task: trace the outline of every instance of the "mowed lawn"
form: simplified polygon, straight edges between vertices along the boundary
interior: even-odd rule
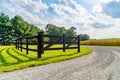
[[[49,51],[45,51],[43,55],[42,53],[42,58],[39,58],[38,60],[37,56],[37,52],[35,52],[29,51],[29,54],[26,54],[26,51],[24,50],[21,52],[17,50],[14,46],[0,46],[0,73],[11,71],[25,68],[30,67],[41,65],[43,65],[56,62],[62,61],[78,57],[89,54],[91,51],[92,53],[92,49],[89,48],[81,47],[81,52],[79,52],[78,54],[77,49],[71,49],[65,51],[67,52],[63,52],[62,50],[55,50]],[[52,47],[61,47],[58,45],[54,46]],[[36,46],[31,46],[31,48],[36,48]]]

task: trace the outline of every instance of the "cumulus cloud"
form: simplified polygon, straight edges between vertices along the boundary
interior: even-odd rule
[[[120,1],[120,0],[99,0],[103,3],[107,3],[112,1],[116,1],[116,2]]]
[[[42,11],[43,9],[44,11],[47,10],[48,6],[47,5],[42,3],[41,0],[11,0],[8,2],[4,2],[6,1],[2,2],[5,4],[3,6],[2,4],[0,5],[4,8],[2,9],[6,9],[10,12],[8,13],[7,14],[11,16],[20,15],[21,16],[27,21],[38,26],[45,25],[47,24],[47,22],[41,19],[43,13],[41,14],[40,14]]]
[[[93,22],[92,21],[92,17],[94,17],[90,14],[89,13],[88,11],[79,4],[78,4],[73,0],[59,0],[63,2],[60,4],[51,4],[51,6],[55,14],[59,15],[61,17],[54,18],[54,21],[52,21],[56,24],[60,24],[64,26],[70,26],[68,27],[74,26],[78,26],[76,27],[81,26],[81,22],[82,24],[86,23],[85,24]],[[61,24],[60,22],[61,20]],[[70,6],[71,5],[73,6]]]
[[[100,0],[101,2],[106,3],[113,1],[111,0]]]
[[[109,15],[113,18],[120,18],[120,0],[119,2],[117,1],[113,1],[109,2],[105,4],[103,4],[102,9],[103,7],[103,12],[108,15]]]
[[[110,28],[111,26],[115,26],[113,24],[109,24],[99,23],[94,23],[90,25],[95,28]]]
[[[96,5],[93,7],[93,13],[98,14],[102,14],[102,7],[100,3]]]
[[[20,15],[21,16],[27,21],[30,23],[37,25],[40,28],[45,28],[46,24],[51,23],[52,23],[59,26],[63,26],[67,28],[74,26],[78,29],[75,31],[79,34],[82,33],[86,33],[90,35],[92,39],[93,38],[105,38],[110,37],[113,35],[108,35],[107,36],[107,32],[111,31],[112,33],[116,34],[115,30],[118,30],[120,23],[120,14],[119,6],[120,8],[120,0],[1,0],[0,7],[1,7],[0,11],[3,12],[12,17],[16,15]],[[100,37],[101,33],[103,35],[103,33],[106,34],[106,35]],[[101,31],[105,30],[104,31],[104,32]],[[107,31],[108,30],[110,31]]]

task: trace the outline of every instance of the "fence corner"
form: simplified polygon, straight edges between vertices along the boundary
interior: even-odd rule
[[[78,52],[80,52],[80,35],[78,35]]]
[[[41,58],[41,54],[44,53],[44,35],[43,34],[45,33],[41,32],[38,32],[38,46],[37,44],[38,52],[38,58]]]

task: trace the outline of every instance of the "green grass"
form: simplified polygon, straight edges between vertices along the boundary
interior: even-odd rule
[[[39,58],[37,58],[37,54],[38,53],[29,51],[29,54],[26,54],[26,51],[24,50],[21,52],[17,50],[16,50],[14,46],[0,46],[0,73],[6,72],[10,71],[17,70],[25,68],[30,67],[41,65],[43,65],[56,62],[62,61],[75,58],[78,57],[89,54],[91,51],[92,53],[92,49],[89,48],[81,47],[81,52],[78,53],[77,50],[78,49],[74,49],[66,50],[66,52],[62,52],[62,50],[46,51],[45,51],[43,55],[42,53],[42,58],[37,59]],[[30,46],[30,48],[34,48],[37,46]],[[59,45],[57,46],[58,45],[54,46],[52,47],[59,47]]]
[[[120,46],[120,39],[108,39],[104,40],[91,40],[81,41],[81,45],[90,45],[103,46]]]

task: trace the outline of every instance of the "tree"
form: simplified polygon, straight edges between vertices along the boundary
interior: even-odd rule
[[[75,27],[71,27],[68,29],[66,29],[66,36],[71,36],[72,37],[76,36],[76,31],[75,33],[76,28]]]
[[[48,35],[52,35],[63,36],[61,35],[66,34],[66,36],[72,36],[72,37],[76,36],[76,31],[75,33],[76,28],[75,27],[71,27],[68,29],[63,28],[65,27],[59,27],[55,25],[51,24],[47,24],[46,28],[45,29]],[[49,38],[49,41],[53,42],[57,39],[52,38]],[[73,41],[73,39],[67,39],[67,43],[69,41]]]
[[[65,28],[63,27],[59,27],[55,25],[51,24],[47,24],[45,29],[47,34],[49,35],[53,35],[62,36],[63,34],[64,32],[65,34]],[[48,40],[51,42],[53,42],[57,39],[55,38],[50,38]]]
[[[70,28],[66,30],[66,36],[75,37],[76,35],[76,31],[75,33],[76,28],[74,27],[70,27]],[[72,38],[70,38],[65,40],[68,42],[71,42],[75,39]]]
[[[24,20],[21,16],[17,15],[15,17],[11,19],[11,22],[15,31],[14,34],[14,38],[17,38],[29,36],[34,36],[38,34],[38,32],[43,31],[41,30],[36,26],[32,24],[30,24],[26,21],[24,21]],[[32,40],[29,41],[31,42],[36,42],[37,40],[36,39],[32,39]]]
[[[81,41],[88,40],[90,39],[89,35],[85,34],[80,34],[80,39]]]
[[[41,30],[36,26],[32,24],[30,24],[26,21],[20,16],[19,15],[13,16],[15,17],[10,20],[8,15],[6,15],[3,13],[1,13],[0,16],[0,43],[1,45],[5,45],[12,44],[16,38],[26,37],[27,35],[30,36],[34,36],[38,34],[38,32],[43,31]],[[33,42],[38,41],[36,39],[32,39],[31,42]]]
[[[12,28],[12,26],[10,22],[9,17],[3,13],[1,13],[0,16],[0,44],[4,45],[9,44],[12,42],[12,36],[11,36],[14,31]]]
[[[64,27],[58,27],[59,26],[53,25],[53,24],[47,24],[45,30],[46,30],[47,34],[50,34],[50,35],[58,35],[59,36],[62,35],[63,33],[65,33],[65,28]],[[61,33],[62,33],[62,34]]]
[[[11,19],[11,22],[13,26],[14,31],[15,30],[14,35],[15,39],[17,37],[23,37],[28,33],[29,33],[30,28],[27,22],[23,20],[21,16],[17,15],[15,17]]]

